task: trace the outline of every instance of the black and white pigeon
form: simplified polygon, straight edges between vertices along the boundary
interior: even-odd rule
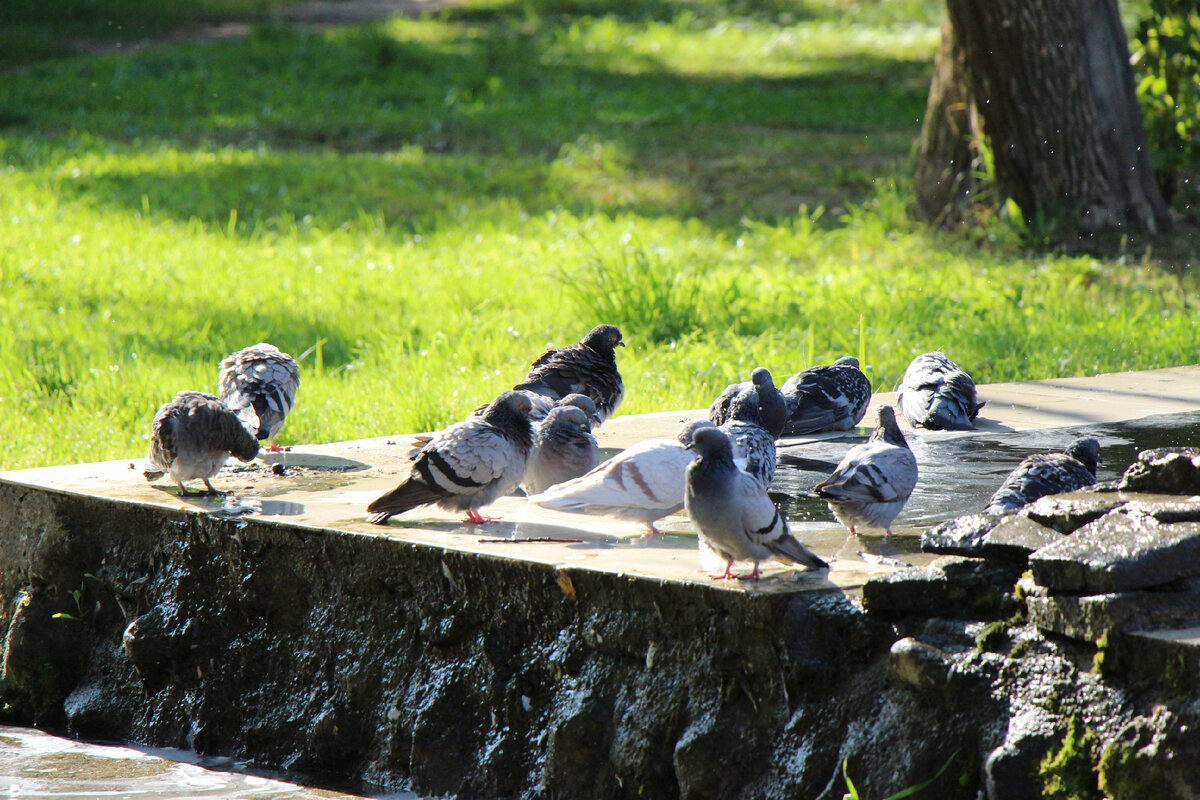
[[[695,432],[691,447],[697,454],[696,460],[687,467],[686,478],[685,509],[697,528],[701,544],[718,554],[726,563],[725,572],[711,577],[718,579],[741,577],[754,580],[760,577],[760,561],[773,557],[786,563],[804,566],[811,570],[828,568],[828,564],[806,548],[790,534],[786,520],[768,496],[764,485],[735,466],[730,438],[718,429],[703,428]],[[735,576],[731,570],[736,560],[754,561],[753,571],[745,576]]]
[[[147,480],[154,481],[168,473],[178,486],[180,497],[190,494],[184,485],[185,481],[202,479],[209,494],[217,494],[209,479],[218,473],[231,454],[245,463],[253,460],[259,452],[259,442],[242,424],[238,416],[213,395],[194,391],[180,391],[173,400],[160,406],[152,422],[149,451],[143,473]]]
[[[530,402],[521,392],[505,391],[493,402],[482,416],[472,416],[435,434],[413,459],[410,472],[396,488],[374,500],[367,508],[370,523],[382,524],[392,516],[422,505],[435,504],[448,510],[466,511],[465,523],[482,523],[490,520],[478,514],[478,509],[513,491],[523,478],[532,447],[533,431],[529,420]]]
[[[596,467],[599,461],[599,449],[597,441],[590,431],[590,423],[584,410],[575,406],[562,406],[552,409],[535,430],[533,447],[521,486],[527,495],[539,494],[553,486],[581,476]]]
[[[703,427],[716,428],[709,420],[692,420],[682,426],[675,439],[652,439],[643,441],[621,452],[584,475],[529,497],[530,502],[541,507],[560,511],[596,514],[646,525],[649,535],[658,534],[655,521],[684,509],[686,469],[696,455],[686,446],[691,444],[695,431]]]
[[[974,428],[973,421],[986,402],[978,402],[975,384],[971,377],[942,352],[931,352],[916,357],[908,366],[899,387],[898,404],[905,419],[913,426],[936,430],[970,430]]]
[[[246,428],[260,441],[269,440],[268,451],[274,452],[282,449],[275,442],[278,432],[294,406],[296,393],[300,382],[299,370],[294,358],[268,343],[258,343],[233,353],[220,362],[219,395],[224,403],[237,414]]]
[[[826,499],[835,517],[855,535],[862,526],[884,529],[889,536],[891,524],[911,496],[918,479],[917,461],[897,423],[891,406],[881,405],[876,407],[877,426],[866,443],[851,448],[829,478],[814,487],[815,494]]]
[[[1075,438],[1062,453],[1038,454],[1025,457],[1007,477],[990,499],[985,512],[1007,513],[1018,509],[1044,496],[1075,491],[1095,483],[1099,460],[1099,442],[1094,438]]]
[[[782,390],[789,416],[783,430],[786,435],[805,435],[828,431],[844,431],[856,427],[866,413],[872,394],[871,383],[861,369],[857,358],[848,356],[837,359],[832,365],[818,365],[795,374],[784,383]]]
[[[775,474],[777,463],[777,452],[774,438],[763,425],[760,416],[760,404],[757,391],[751,387],[740,392],[731,402],[728,420],[718,427],[731,439],[734,460],[742,469],[762,483],[764,489],[770,486]]]
[[[783,432],[788,413],[784,396],[774,384],[770,371],[762,367],[757,367],[752,371],[751,381],[731,384],[717,397],[710,408],[709,418],[716,426],[721,426],[731,418],[731,411],[734,399],[742,392],[748,389],[754,389],[757,393],[760,412],[761,423],[773,438],[778,438]]]
[[[621,332],[616,326],[604,324],[594,327],[579,343],[559,349],[549,347],[533,364],[522,382],[514,386],[514,390],[524,390],[559,400],[572,393],[585,394],[593,400],[601,423],[608,419],[623,400],[624,392],[623,382],[615,361],[615,347],[624,346]]]

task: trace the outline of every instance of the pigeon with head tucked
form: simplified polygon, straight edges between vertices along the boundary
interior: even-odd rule
[[[151,482],[168,473],[179,488],[179,496],[189,496],[184,481],[202,479],[209,494],[217,494],[209,479],[217,474],[231,454],[245,463],[253,460],[259,452],[258,441],[242,424],[238,416],[213,395],[192,391],[180,391],[174,399],[159,408],[152,422],[150,447],[143,474]]]
[[[877,426],[866,443],[851,448],[830,477],[814,487],[815,494],[826,499],[836,518],[855,535],[862,526],[881,528],[891,535],[890,526],[910,497],[917,483],[918,473],[917,461],[895,419],[894,410],[889,406],[881,405],[876,408]]]
[[[220,362],[219,394],[222,401],[237,414],[243,425],[259,440],[269,440],[268,450],[273,452],[282,449],[275,442],[278,432],[294,406],[296,393],[300,382],[299,370],[294,359],[271,344],[259,343],[233,353]]]
[[[871,399],[872,388],[869,380],[862,371],[857,358],[846,356],[829,365],[816,366],[795,374],[785,382],[782,391],[787,407],[788,417],[783,431],[788,435],[804,435],[827,431],[844,431],[855,427],[864,416]]]
[[[756,389],[750,388],[742,391],[734,398],[730,406],[728,420],[719,427],[731,440],[735,462],[749,474],[761,482],[764,488],[769,487],[776,471],[777,461],[777,452],[774,438],[761,423],[759,398]]]
[[[986,402],[978,402],[975,383],[969,375],[941,352],[931,352],[916,357],[908,366],[899,387],[898,405],[905,419],[913,426],[936,430],[970,430],[974,428],[973,421]]]
[[[1022,460],[992,496],[985,512],[1006,513],[1017,510],[1041,497],[1079,490],[1095,483],[1099,460],[1099,442],[1091,437],[1074,439],[1062,453],[1031,455]]]
[[[513,491],[523,478],[532,446],[533,431],[529,421],[530,401],[520,392],[506,391],[493,402],[482,416],[472,416],[435,434],[411,462],[410,472],[397,487],[376,499],[367,508],[372,523],[381,524],[392,516],[422,505],[435,504],[447,510],[467,511],[464,522],[479,523],[489,520],[478,513],[478,509]]]
[[[599,459],[599,449],[597,441],[590,431],[590,423],[584,410],[573,405],[564,405],[552,409],[535,430],[533,447],[521,486],[527,495],[535,495],[563,482],[582,476],[597,466]]]
[[[731,418],[733,401],[741,392],[751,389],[756,390],[761,424],[774,438],[778,438],[782,433],[788,417],[788,413],[784,396],[774,384],[771,372],[762,366],[752,370],[751,381],[728,385],[711,405],[708,418],[717,426],[722,425]]]
[[[701,544],[720,555],[726,562],[725,572],[711,577],[722,579],[737,577],[731,571],[736,560],[754,561],[753,571],[744,578],[755,579],[760,578],[760,561],[770,558],[804,566],[811,570],[827,568],[828,564],[810,551],[791,535],[785,519],[768,496],[764,485],[735,466],[730,438],[719,429],[703,428],[695,432],[691,447],[697,454],[696,460],[687,467],[685,505],[688,514],[697,528]]]
[[[621,403],[624,395],[624,385],[615,361],[615,347],[624,346],[621,332],[615,325],[597,325],[579,343],[562,348],[548,348],[533,364],[522,382],[513,389],[528,391],[558,400],[572,393],[585,394],[594,401],[600,422],[607,420]]]
[[[648,535],[658,534],[655,521],[684,509],[685,471],[695,456],[689,448],[695,431],[703,427],[714,428],[709,420],[693,420],[684,424],[675,439],[653,439],[644,441],[623,451],[579,478],[562,483],[529,498],[530,502],[541,507],[561,511],[597,514],[642,524],[648,528]]]

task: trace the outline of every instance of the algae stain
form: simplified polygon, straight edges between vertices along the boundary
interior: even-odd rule
[[[1038,776],[1042,784],[1042,796],[1048,800],[1098,800],[1102,797],[1099,786],[1097,770],[1093,760],[1092,753],[1099,740],[1097,734],[1086,726],[1077,716],[1072,716],[1067,723],[1067,730],[1058,748],[1050,750],[1040,763]]]

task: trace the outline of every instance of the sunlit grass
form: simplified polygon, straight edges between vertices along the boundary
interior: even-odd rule
[[[705,406],[717,391],[762,363],[781,380],[804,367],[858,351],[861,336],[876,390],[892,388],[915,353],[943,348],[982,381],[1073,375],[1194,362],[1196,290],[1190,272],[1172,278],[1136,253],[1111,261],[1025,254],[1015,233],[998,223],[972,239],[937,235],[910,217],[907,156],[918,131],[940,12],[938,3],[573,3],[480,3],[422,19],[309,33],[268,26],[242,41],[195,43],[46,63],[4,76],[0,92],[0,309],[7,333],[0,355],[0,467],[142,456],[153,410],[181,388],[215,390],[217,362],[231,350],[265,339],[301,358],[300,400],[281,437],[283,443],[325,441],[435,428],[454,420],[514,383],[547,344],[574,341],[599,321],[619,323],[630,346],[619,354],[629,393],[620,413]]]

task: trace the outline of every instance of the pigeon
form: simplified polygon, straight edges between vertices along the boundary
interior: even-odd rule
[[[167,472],[178,486],[181,498],[190,495],[183,482],[198,479],[202,479],[209,494],[218,494],[210,482],[231,455],[244,462],[252,461],[259,452],[259,442],[243,426],[238,416],[215,396],[197,391],[180,391],[174,399],[159,408],[151,425],[150,448],[143,473],[148,481],[158,480]]]
[[[531,408],[529,418],[532,423],[537,424],[544,420],[552,409],[562,406],[574,406],[583,410],[587,417],[590,430],[599,426],[600,422],[596,406],[593,400],[586,395],[575,393],[570,394],[558,400],[530,391],[521,391],[530,400]],[[471,412],[471,416],[482,416],[491,403],[480,406]],[[429,437],[416,440],[422,445],[428,442]]]
[[[530,401],[520,392],[506,391],[493,402],[482,416],[472,416],[435,434],[413,460],[410,472],[396,488],[373,501],[367,509],[371,523],[382,524],[390,517],[421,505],[436,504],[448,510],[467,511],[464,522],[475,524],[491,521],[478,513],[478,509],[513,491],[523,478],[533,443],[533,431],[529,421]]]
[[[793,375],[782,387],[788,414],[784,430],[787,435],[804,435],[828,431],[844,431],[855,427],[864,416],[871,399],[872,388],[869,380],[861,370],[858,359],[846,355],[830,365],[816,366]]]
[[[753,370],[750,382],[731,384],[719,395],[710,408],[709,419],[718,427],[731,419],[731,409],[734,399],[740,392],[750,389],[757,390],[761,423],[770,433],[773,438],[781,436],[788,417],[788,412],[784,396],[774,385],[772,375],[766,368],[758,367]]]
[[[599,461],[599,449],[597,441],[590,431],[590,424],[584,410],[574,406],[561,406],[551,410],[535,431],[532,451],[520,487],[529,495],[537,494],[555,485],[581,476],[595,468]]]
[[[911,425],[936,430],[970,430],[974,428],[973,421],[985,403],[977,401],[975,384],[969,375],[940,351],[917,356],[909,365],[900,384],[898,402],[902,414]]]
[[[898,426],[892,406],[876,406],[877,426],[867,442],[851,448],[829,478],[814,487],[815,494],[826,499],[835,517],[855,535],[859,526],[883,528],[889,536],[891,524],[911,496],[918,478],[917,461]]]
[[[529,502],[542,507],[559,511],[593,513],[642,524],[648,528],[647,536],[659,533],[654,524],[657,520],[684,509],[685,473],[695,454],[687,448],[698,428],[715,428],[709,420],[692,420],[682,426],[675,439],[653,439],[644,441],[623,451],[580,477],[552,487],[544,492],[529,497]]]
[[[718,429],[702,428],[695,432],[691,449],[697,453],[697,459],[686,468],[685,509],[698,530],[701,543],[721,556],[727,563],[723,574],[711,576],[716,579],[744,578],[757,579],[761,576],[760,562],[772,556],[786,563],[802,565],[810,569],[828,568],[828,564],[806,548],[790,534],[786,520],[768,496],[765,487],[757,480],[735,466],[730,438]],[[735,560],[753,560],[754,570],[746,576],[734,576],[732,569]]]
[[[572,393],[585,394],[594,401],[600,423],[608,419],[620,404],[624,395],[623,381],[617,368],[614,351],[615,347],[624,346],[620,330],[615,325],[598,325],[577,344],[558,349],[548,348],[533,364],[522,382],[514,386],[514,390],[525,390],[558,400]]]
[[[718,427],[731,439],[735,463],[762,483],[765,490],[774,478],[777,462],[775,439],[762,424],[759,408],[760,404],[757,390],[750,388],[739,393],[730,404],[730,419]]]
[[[299,370],[294,359],[271,344],[259,343],[233,353],[220,362],[219,385],[220,399],[237,414],[242,423],[259,441],[269,440],[268,451],[275,452],[283,449],[275,443],[277,434],[294,405],[296,392],[300,382]]]
[[[1037,454],[1026,457],[1006,478],[997,491],[993,494],[985,511],[995,513],[1009,513],[1045,496],[1078,490],[1095,483],[1099,457],[1099,442],[1094,438],[1078,438],[1071,442],[1063,453]]]

